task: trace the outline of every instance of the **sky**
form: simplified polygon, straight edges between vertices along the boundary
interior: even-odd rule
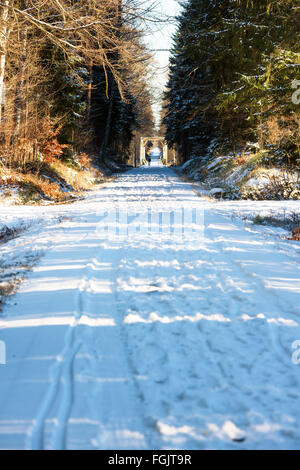
[[[168,76],[169,52],[155,51],[157,49],[170,49],[172,45],[172,36],[176,30],[176,25],[174,17],[172,21],[166,23],[164,22],[158,25],[149,25],[149,34],[146,35],[145,39],[147,44],[150,49],[154,50],[153,53],[155,64],[155,73],[153,79],[153,85],[158,93],[162,93],[166,84]],[[174,0],[159,0],[157,3],[157,11],[161,14],[163,19],[167,15],[173,17],[177,15],[180,11],[180,7],[178,1]],[[154,106],[154,111],[156,122],[158,123],[160,114],[161,104],[159,98],[158,101]]]

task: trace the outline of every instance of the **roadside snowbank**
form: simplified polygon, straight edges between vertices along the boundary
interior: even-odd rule
[[[249,154],[235,158],[233,155],[218,156],[216,157],[200,157],[191,159],[180,167],[177,167],[178,172],[192,180],[201,182],[203,187],[207,195],[217,198],[232,199],[271,200],[300,200],[300,176],[299,172],[283,168],[267,167],[263,164],[263,157]]]

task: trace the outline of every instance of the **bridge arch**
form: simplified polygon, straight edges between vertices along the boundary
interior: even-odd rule
[[[147,162],[146,161],[146,148],[147,144],[151,142],[154,146],[159,146],[162,148],[162,152],[163,156],[162,159],[165,164],[169,163],[168,162],[168,145],[164,137],[160,136],[156,136],[158,137],[140,137],[139,159],[140,166]]]

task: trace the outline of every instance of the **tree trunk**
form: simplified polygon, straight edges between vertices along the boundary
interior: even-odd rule
[[[88,121],[90,121],[91,107],[92,94],[93,76],[93,61],[91,58],[89,65],[89,78],[88,97],[88,113],[87,111],[88,117]]]
[[[2,107],[5,103],[5,85],[4,80],[5,76],[6,56],[7,34],[7,24],[8,12],[9,0],[7,0],[4,2],[6,6],[2,8],[2,13],[0,21],[0,124],[2,120]]]
[[[15,125],[14,140],[18,140],[20,133],[22,114],[23,107],[24,101],[24,95],[25,73],[25,68],[27,52],[27,28],[25,28],[21,31],[20,36],[22,47],[22,52],[20,60],[20,78],[17,89],[16,96],[15,104],[14,121]]]
[[[14,116],[15,129],[13,139],[15,143],[19,139],[20,133],[22,115],[24,100],[24,95],[25,73],[25,67],[27,55],[27,32],[28,28],[24,26],[24,27],[20,32],[21,53],[19,69],[20,73],[20,79],[17,86],[15,103]],[[22,0],[21,5],[22,3],[22,10],[26,10],[26,4],[25,0]]]
[[[105,159],[107,151],[109,141],[110,133],[112,119],[112,115],[115,93],[116,95],[116,83],[112,74],[110,74],[109,84],[109,88],[111,92],[109,103],[104,136],[100,152],[100,161],[105,164]],[[118,0],[117,11],[117,25],[118,29],[116,33],[117,37],[120,37],[120,32],[122,24],[122,0]]]
[[[100,153],[100,161],[105,164],[105,159],[107,151],[107,149],[109,141],[110,133],[112,118],[112,114],[114,101],[115,89],[115,83],[113,77],[111,77],[111,93],[109,101],[108,112],[106,122],[105,131],[103,140]]]

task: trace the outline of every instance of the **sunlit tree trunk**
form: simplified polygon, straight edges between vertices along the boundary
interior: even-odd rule
[[[2,14],[0,17],[0,124],[2,120],[2,107],[5,103],[5,86],[4,79],[5,75],[6,55],[7,33],[7,24],[8,12],[9,0],[5,0],[5,5],[2,9]]]
[[[93,61],[94,60],[90,59],[89,68],[89,78],[88,95],[88,99],[87,110],[88,120],[90,120],[91,108],[92,93],[93,77]]]
[[[114,99],[116,94],[116,90],[117,86],[114,78],[111,73],[109,82],[110,86],[110,96],[107,116],[105,129],[104,136],[100,152],[100,162],[101,160],[104,164],[107,151],[109,140],[111,128]],[[120,37],[120,32],[122,24],[122,0],[118,0],[117,13],[117,28],[118,28],[116,33],[117,37]]]
[[[22,114],[24,102],[24,94],[25,76],[25,72],[27,53],[27,33],[28,35],[27,27],[23,27],[20,32],[21,54],[19,68],[20,78],[17,89],[15,104],[14,123],[15,121],[15,130],[14,137],[16,141],[19,138],[21,125]],[[22,2],[22,9],[25,10],[26,8],[26,4],[24,0]]]
[[[114,80],[112,76],[110,80],[111,88],[109,102],[108,111],[106,119],[105,131],[100,154],[100,161],[101,159],[104,163],[105,162],[105,158],[109,141],[111,127],[112,119],[113,104],[114,104],[115,89],[116,85]]]

